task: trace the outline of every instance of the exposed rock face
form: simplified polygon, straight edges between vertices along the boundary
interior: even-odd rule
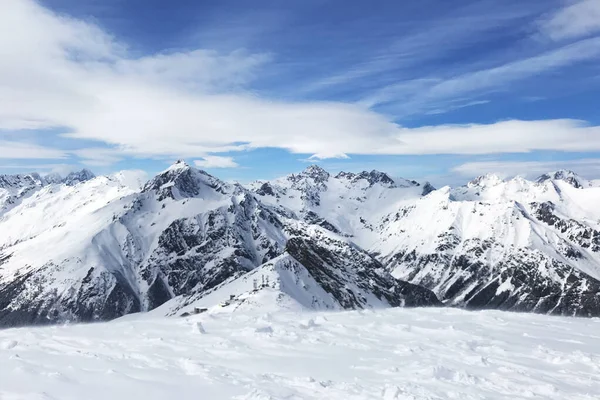
[[[335,310],[391,307],[438,306],[442,305],[433,292],[421,287],[396,279],[376,260],[364,251],[342,239],[332,237],[315,227],[306,226],[301,223],[293,223],[285,229],[292,235],[287,242],[285,250],[281,255],[246,273],[235,276],[200,294],[185,295],[177,298],[161,307],[166,315],[188,315],[196,310],[211,306],[218,302],[224,307],[230,307],[235,310],[285,308],[331,309]]]
[[[590,183],[578,176],[575,172],[567,170],[561,170],[541,175],[536,181],[537,183],[541,183],[552,180],[560,180],[566,182],[576,188],[580,188],[589,187]]]
[[[93,266],[86,277],[81,281],[78,289],[72,288],[62,293],[57,290],[48,291],[47,288],[57,279],[53,271],[57,266],[53,264],[49,264],[37,270],[27,273],[0,287],[0,326],[5,327],[39,324],[48,324],[67,321],[76,321],[89,322],[99,320],[110,320],[129,313],[137,312],[141,310],[137,296],[132,291],[128,284],[119,278],[117,274],[104,273],[94,276]]]
[[[225,206],[188,218],[175,220],[159,235],[157,245],[140,267],[141,278],[150,285],[147,308],[151,309],[175,296],[205,291],[219,284],[232,276],[244,273],[281,254],[286,239],[282,231],[283,225],[273,213],[263,207],[251,196],[245,195],[239,202],[234,200],[229,206]]]
[[[331,294],[342,308],[348,309],[365,308],[374,301],[368,299],[373,296],[379,300],[392,306],[430,306],[441,305],[436,296],[429,290],[394,278],[385,269],[382,264],[364,252],[343,242],[338,242],[321,237],[317,239],[313,238],[293,237],[287,242],[286,251],[304,267],[326,292]]]
[[[409,253],[398,253],[388,262],[390,267],[401,266],[401,277],[409,281],[434,289],[443,301],[451,305],[463,306],[473,309],[495,309],[515,311],[525,311],[561,315],[586,316],[600,316],[600,282],[586,274],[536,251],[512,248],[504,249],[500,244],[489,241],[474,240],[461,244],[460,255],[448,248],[439,249],[444,253],[423,254]],[[508,253],[492,267],[487,263],[486,256],[491,251]]]
[[[81,171],[69,173],[66,177],[59,182],[63,183],[70,186],[93,179],[96,176],[92,172],[87,169],[82,169]],[[56,179],[56,176],[53,177]]]
[[[389,177],[386,173],[375,170],[369,171],[363,171],[359,173],[343,172],[338,173],[335,177],[337,179],[343,179],[348,180],[353,183],[363,180],[367,181],[369,184],[371,186],[377,183],[390,187],[396,185],[393,179]]]
[[[422,196],[425,196],[432,192],[436,190],[436,188],[432,186],[429,182],[427,182],[423,185]]]

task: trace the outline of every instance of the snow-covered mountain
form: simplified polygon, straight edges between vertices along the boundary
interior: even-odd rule
[[[251,191],[237,184],[229,184],[179,161],[149,181],[140,190],[123,183],[136,180],[121,176],[101,177],[75,184],[45,185],[3,215],[0,223],[0,324],[11,325],[76,320],[110,319],[132,312],[151,310],[169,301],[180,302],[192,296],[201,297],[223,283],[239,278],[281,256],[294,258],[299,274],[308,275],[321,302],[342,308],[355,308],[412,304],[435,305],[439,302],[430,291],[398,280],[388,273],[378,261],[343,237],[323,228],[275,211],[271,206],[263,204]],[[302,298],[292,297],[293,302],[304,304]]]
[[[318,227],[298,223],[285,229],[290,236],[287,242],[283,254],[265,263],[245,274],[233,276],[210,291],[180,298],[165,305],[166,314],[177,314],[188,313],[199,307],[205,308],[219,303],[233,308],[270,309],[344,309],[381,308],[403,306],[421,306],[442,305],[431,291],[409,283],[395,279],[377,260],[359,248]]]
[[[544,175],[534,182],[518,177],[506,181],[494,175],[481,176],[461,188],[444,187],[434,191],[430,184],[391,178],[381,172],[343,173],[333,176],[315,165],[302,172],[270,182],[254,182],[251,187],[261,201],[272,206],[281,213],[327,228],[348,238],[377,258],[394,277],[432,289],[445,304],[475,308],[491,308],[571,315],[600,315],[600,209],[600,187],[566,170]]]
[[[91,171],[84,169],[77,172],[71,172],[65,178],[55,173],[43,176],[37,173],[9,175],[0,175],[0,215],[16,205],[25,197],[30,195],[43,187],[50,185],[63,184],[71,186],[94,178],[95,176]]]
[[[565,170],[545,175],[534,182],[517,177],[506,181],[494,175],[482,176],[462,187],[434,189],[430,184],[396,178],[379,171],[331,174],[317,166],[276,180],[255,182],[246,186],[228,183],[179,161],[144,184],[140,173],[126,172],[95,178],[88,170],[63,178],[33,174],[1,177],[2,188],[17,200],[7,201],[0,216],[0,325],[15,325],[76,320],[110,319],[132,312],[154,310],[164,314],[177,315],[219,304],[236,309],[259,308],[343,309],[444,304],[472,308],[493,308],[569,315],[600,316],[600,218],[598,185]]]

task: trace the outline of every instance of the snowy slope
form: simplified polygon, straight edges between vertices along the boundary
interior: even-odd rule
[[[116,266],[106,264],[104,243],[98,233],[110,227],[117,213],[121,212],[135,194],[135,190],[110,177],[99,177],[79,184],[54,184],[45,186],[27,198],[0,218],[0,262],[1,266],[0,283],[0,319],[7,319],[7,322],[40,323],[52,318],[69,318],[72,314],[87,315],[97,313],[106,318],[122,315],[108,312],[104,315],[104,308],[95,306],[95,298],[113,293],[112,302],[119,303],[122,296],[114,278]],[[133,310],[128,302],[121,302],[123,310]]]
[[[478,308],[493,308],[573,315],[598,315],[600,303],[600,260],[597,243],[600,238],[598,227],[600,216],[594,205],[600,200],[597,188],[581,189],[563,181],[546,181],[534,183],[518,178],[505,182],[495,177],[484,177],[462,188],[438,190],[402,210],[401,217],[384,227],[382,243],[373,249],[381,255],[382,260],[397,277],[429,287],[448,303]]]
[[[244,311],[269,310],[273,311],[284,309],[297,311],[315,309],[326,309],[337,310],[342,309],[333,296],[326,292],[310,274],[307,269],[287,253],[277,257],[241,276],[225,281],[207,293],[199,295],[183,296],[166,303],[152,312],[159,315],[182,315],[194,313],[195,308],[208,308],[215,310]]]
[[[0,330],[0,399],[119,400],[137,398],[150,400],[193,399],[281,400],[286,399],[396,400],[471,399],[504,400],[521,399],[590,400],[600,398],[600,346],[598,339],[600,320],[564,318],[493,311],[471,312],[460,310],[431,308],[427,309],[393,309],[370,311],[297,313],[293,312],[211,312],[186,318],[162,318],[134,315],[106,323]]]
[[[77,185],[46,186],[3,217],[0,240],[3,258],[0,292],[0,317],[6,324],[41,323],[45,321],[110,319],[130,312],[150,309],[177,295],[214,286],[237,271],[248,270],[277,255],[277,249],[283,245],[284,237],[273,227],[278,221],[259,209],[259,205],[240,187],[228,185],[180,162],[148,182],[140,192],[123,185],[124,178],[120,174],[113,179],[102,177]]]
[[[401,306],[437,306],[441,305],[433,293],[423,288],[396,279],[376,260],[367,253],[335,235],[316,227],[306,226],[302,223],[297,223],[296,228],[288,229],[290,235],[283,254],[242,275],[224,282],[209,292],[184,296],[167,303],[155,312],[168,315],[190,313],[196,308],[227,307],[233,311],[243,310],[288,309],[298,310],[383,308]]]
[[[336,250],[345,249],[342,258],[338,257],[329,265],[337,279],[320,279],[319,285],[330,284],[328,292],[337,295],[338,304],[343,308],[372,307],[383,301],[388,306],[401,304],[400,297],[423,296],[411,285],[405,284],[404,292],[395,293],[400,282],[389,274],[374,280],[367,274],[359,275],[349,268],[349,262],[369,262],[383,273],[383,267],[368,255],[337,234],[289,217],[277,215],[272,208],[261,203],[250,191],[239,185],[231,185],[179,161],[139,188],[130,187],[136,180],[121,173],[110,177],[101,177],[73,185],[69,182],[44,186],[2,217],[0,235],[0,324],[15,325],[73,320],[85,321],[114,318],[132,312],[151,310],[178,296],[201,296],[222,283],[246,273],[283,254],[293,238],[302,237],[301,252],[317,251],[326,240]],[[437,303],[435,296],[425,289],[420,290],[427,294],[425,304]],[[354,300],[350,288],[364,290],[365,296]],[[420,302],[409,298],[408,304]],[[347,290],[340,287],[352,283]]]
[[[250,185],[263,202],[270,204],[283,215],[291,215],[341,233],[377,257],[396,277],[431,289],[448,304],[478,308],[492,308],[572,315],[600,315],[600,209],[600,188],[570,171],[559,171],[547,174],[532,182],[519,177],[505,181],[494,175],[481,176],[463,187],[434,189],[428,186],[401,179],[396,180],[376,171],[355,174],[343,172],[333,176],[315,165],[302,172],[270,182],[257,182]]]

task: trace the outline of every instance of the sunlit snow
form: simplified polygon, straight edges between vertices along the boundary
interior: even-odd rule
[[[238,399],[242,400],[317,399],[570,399],[600,399],[600,320],[557,317],[492,311],[470,312],[454,309],[395,309],[357,312],[306,313],[249,311],[231,313],[216,309],[186,318],[133,315],[111,322],[98,324],[0,330],[0,400],[29,399]]]

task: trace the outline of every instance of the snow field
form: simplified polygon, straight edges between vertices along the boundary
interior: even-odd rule
[[[9,329],[0,331],[0,400],[43,399],[236,399],[240,400],[359,399],[600,399],[600,320],[553,317],[492,311],[470,312],[454,309],[392,309],[373,311],[331,312],[233,312],[216,310],[186,318],[131,315],[111,322],[98,324]]]

